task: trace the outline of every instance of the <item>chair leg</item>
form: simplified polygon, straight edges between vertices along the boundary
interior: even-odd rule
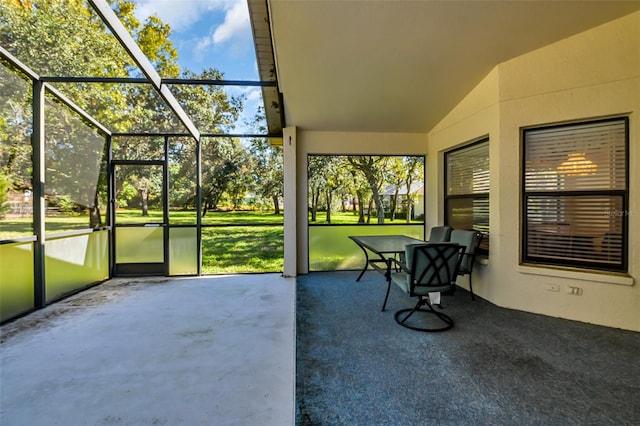
[[[390,290],[391,285],[391,281],[389,278],[388,282],[388,286],[387,288],[385,297],[383,305],[381,311],[384,312],[386,307],[386,305],[388,298]]]
[[[469,273],[469,288],[472,300],[473,301],[475,301],[475,297],[473,292],[472,283],[472,273]]]
[[[453,320],[447,315],[443,313],[435,311],[427,298],[423,299],[421,298],[413,309],[408,308],[397,311],[394,316],[395,321],[402,326],[413,330],[427,332],[436,332],[448,330],[454,326]],[[435,328],[418,327],[405,323],[415,312],[422,312],[436,315],[441,320],[446,324],[443,327]],[[426,306],[426,309],[421,309],[422,306]],[[403,313],[407,313],[402,318],[401,317]]]

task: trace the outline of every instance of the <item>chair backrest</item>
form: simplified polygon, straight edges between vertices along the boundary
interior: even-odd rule
[[[460,274],[464,274],[471,273],[475,259],[476,251],[480,244],[484,234],[471,230],[453,230],[450,237],[450,241],[461,245],[465,247],[465,252],[460,264],[459,271]]]
[[[415,290],[418,286],[423,290],[428,290],[429,287],[440,287],[454,284],[458,272],[458,268],[464,252],[464,247],[458,244],[450,243],[433,243],[408,245],[406,249],[407,262],[407,266],[410,270],[410,296],[415,295]]]
[[[449,241],[452,230],[452,227],[448,226],[436,226],[431,228],[429,237],[428,241],[431,243],[445,242]]]

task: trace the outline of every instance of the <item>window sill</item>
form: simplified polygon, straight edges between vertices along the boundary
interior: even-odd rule
[[[521,265],[517,268],[519,273],[527,274],[565,278],[588,281],[629,286],[634,286],[634,278],[627,274],[619,273],[619,274],[608,272],[588,272],[566,269]]]

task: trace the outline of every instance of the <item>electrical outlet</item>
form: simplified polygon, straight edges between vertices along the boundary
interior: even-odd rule
[[[559,292],[560,288],[561,287],[557,284],[553,284],[549,283],[550,284],[546,284],[545,288],[547,291],[558,292]]]
[[[568,286],[567,289],[567,293],[571,295],[582,295],[583,291],[584,290],[580,287],[576,286]]]

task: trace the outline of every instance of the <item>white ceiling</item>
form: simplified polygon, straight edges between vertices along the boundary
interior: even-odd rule
[[[314,0],[268,0],[269,4],[279,84],[283,94],[287,124],[310,130],[391,132],[429,132],[494,66],[499,63],[640,9],[640,1],[540,1],[530,0],[496,1]]]

